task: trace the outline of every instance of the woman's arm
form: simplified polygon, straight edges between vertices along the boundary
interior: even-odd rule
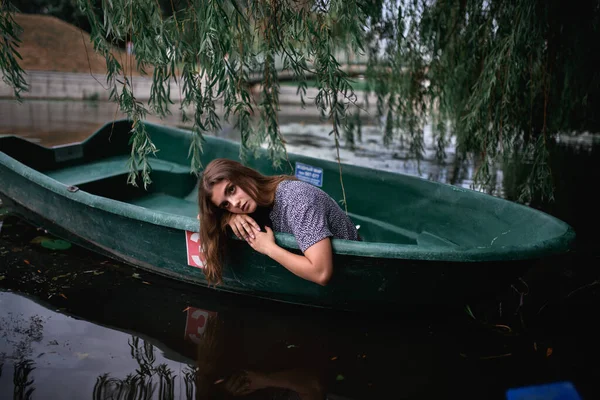
[[[304,255],[298,255],[290,252],[279,246],[275,243],[273,231],[267,226],[267,232],[255,232],[255,238],[248,239],[248,243],[257,251],[268,256],[282,265],[291,272],[300,277],[324,286],[328,283],[332,275],[333,267],[331,242],[328,237],[314,244],[304,251]]]

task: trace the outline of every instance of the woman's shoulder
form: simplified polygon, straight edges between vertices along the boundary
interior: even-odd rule
[[[285,180],[280,183],[277,188],[277,193],[282,195],[282,196],[294,198],[305,197],[305,196],[310,197],[319,196],[325,193],[322,190],[311,184],[300,180]]]

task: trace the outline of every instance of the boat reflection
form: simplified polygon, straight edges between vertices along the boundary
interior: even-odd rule
[[[188,306],[184,338],[188,345],[186,349],[195,351],[194,363],[183,366],[178,372],[165,363],[157,363],[156,351],[165,350],[149,341],[133,335],[129,339],[130,354],[137,364],[137,368],[122,379],[111,377],[110,373],[102,373],[96,380],[93,391],[93,400],[116,399],[155,399],[165,400],[178,398],[193,399],[225,398],[232,397],[295,399],[323,399],[325,395],[323,377],[315,373],[316,369],[308,367],[298,367],[279,363],[279,369],[273,369],[272,359],[270,368],[260,364],[268,359],[258,360],[249,360],[248,355],[242,352],[235,334],[239,326],[222,321],[217,312]],[[228,332],[230,326],[235,332]],[[294,362],[293,357],[288,360]]]

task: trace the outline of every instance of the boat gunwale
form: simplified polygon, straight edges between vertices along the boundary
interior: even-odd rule
[[[538,258],[568,251],[575,238],[575,233],[572,227],[563,221],[542,211],[480,192],[439,182],[434,182],[418,177],[377,170],[366,167],[360,167],[386,175],[401,175],[409,179],[416,179],[466,192],[473,196],[485,196],[491,200],[510,203],[510,207],[522,207],[563,227],[565,232],[549,239],[520,245],[475,247],[470,248],[464,247],[420,246],[416,244],[402,244],[386,242],[372,242],[332,239],[333,254],[374,258],[458,262],[512,261]],[[81,190],[70,192],[67,185],[14,159],[0,150],[0,164],[36,184],[72,201],[116,215],[172,229],[196,232],[200,231],[197,219],[150,209],[96,195]],[[278,244],[289,249],[299,249],[293,234],[276,232],[275,237]],[[84,144],[113,122],[108,122],[83,141],[72,144],[80,145]],[[165,127],[191,136],[192,133],[180,128]],[[214,137],[212,139],[236,144],[231,140]],[[358,170],[358,167],[341,163],[345,168]],[[6,135],[0,139],[14,137],[27,141],[17,135]],[[144,122],[144,124],[164,128],[160,125]],[[35,143],[29,142],[34,145],[48,149],[53,149]],[[328,161],[305,156],[301,158]],[[232,240],[242,240],[236,238],[232,236]]]

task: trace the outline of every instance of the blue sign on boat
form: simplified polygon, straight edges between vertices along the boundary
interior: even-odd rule
[[[296,162],[295,175],[298,179],[307,182],[316,186],[322,187],[323,181],[323,169],[315,167],[302,163]]]

